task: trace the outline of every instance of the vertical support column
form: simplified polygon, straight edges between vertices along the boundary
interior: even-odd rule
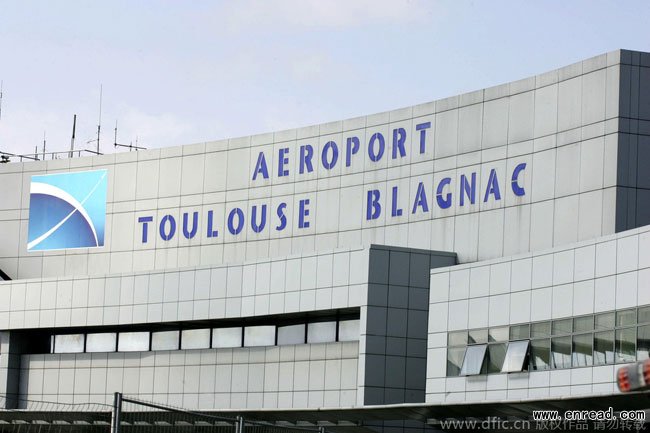
[[[122,408],[122,393],[118,392],[114,392],[114,398],[113,407],[111,421],[111,433],[120,433],[121,414]]]
[[[0,332],[0,394],[4,394],[6,397],[4,404],[4,409],[15,409],[19,408],[20,365],[21,361],[22,346],[19,337],[16,333],[6,332]]]
[[[242,416],[238,416],[237,419],[236,429],[235,433],[243,433],[244,431],[244,420]]]

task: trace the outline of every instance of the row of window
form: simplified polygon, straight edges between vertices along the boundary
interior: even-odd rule
[[[167,350],[250,347],[345,341],[354,341],[359,339],[359,319],[354,320],[326,321],[294,324],[284,326],[268,325],[193,329],[162,331],[111,332],[78,334],[68,334],[52,335],[50,342],[50,353],[116,352],[152,351]]]
[[[557,320],[518,325],[453,332],[448,333],[447,375],[451,376],[514,372],[519,371],[556,369],[630,362],[647,359],[650,355],[650,305],[637,308]]]

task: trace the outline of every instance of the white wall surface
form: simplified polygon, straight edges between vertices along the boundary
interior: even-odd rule
[[[276,133],[178,147],[84,158],[0,165],[0,234],[0,267],[13,278],[28,278],[115,274],[227,263],[372,243],[457,252],[461,263],[544,249],[615,232],[617,136],[621,52],[617,51],[520,81],[399,110]],[[26,251],[30,178],[35,174],[94,169],[109,169],[106,245],[102,248],[32,253]],[[460,176],[477,173],[476,204],[459,206]],[[442,210],[436,203],[435,190],[442,177],[451,177],[452,207]],[[232,236],[226,229],[227,213],[239,206],[247,217],[244,231]],[[383,159],[373,163],[367,154],[370,137],[380,131],[387,142]],[[374,220],[366,220],[367,191],[376,189],[381,192],[382,215]],[[321,151],[331,139],[339,146],[339,161],[333,169],[327,171],[320,161]],[[190,240],[182,235],[182,213],[199,211],[199,233]],[[299,148],[307,143],[314,147],[314,172],[299,174]],[[268,205],[267,228],[255,234],[249,220],[253,206]],[[168,213],[177,220],[177,234],[166,242],[157,234],[159,221]],[[483,201],[490,170],[496,169],[502,198]],[[405,156],[393,159],[393,129],[405,128]],[[429,211],[411,212],[419,182],[425,185]],[[528,164],[518,179],[526,195],[515,196],[509,179],[516,164]],[[251,180],[260,151],[264,153],[271,178]],[[309,228],[298,228],[299,200],[309,199]],[[346,138],[359,137],[361,147],[346,168]],[[288,176],[277,177],[280,148],[288,148]],[[142,244],[142,225],[136,220],[144,215],[154,217],[147,244]],[[278,232],[277,205],[287,202],[288,227]],[[399,187],[398,206],[404,210],[401,216],[391,217],[392,187]],[[219,237],[206,237],[207,213],[212,209]],[[431,122],[425,133],[426,150],[420,154],[420,134],[415,125]]]

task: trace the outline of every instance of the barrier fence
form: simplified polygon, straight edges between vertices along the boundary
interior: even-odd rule
[[[27,433],[141,433],[166,432],[197,433],[209,432],[220,433],[328,433],[324,427],[306,427],[291,425],[284,425],[245,418],[241,416],[226,417],[207,412],[200,412],[141,400],[115,393],[113,405],[96,403],[74,404],[29,400],[0,396],[0,407],[18,407],[18,409],[0,409],[0,432]]]

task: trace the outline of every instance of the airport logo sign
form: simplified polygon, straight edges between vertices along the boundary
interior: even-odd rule
[[[104,245],[108,170],[91,171],[32,176],[30,190],[30,203],[27,251],[44,251],[77,248],[100,247]]]

